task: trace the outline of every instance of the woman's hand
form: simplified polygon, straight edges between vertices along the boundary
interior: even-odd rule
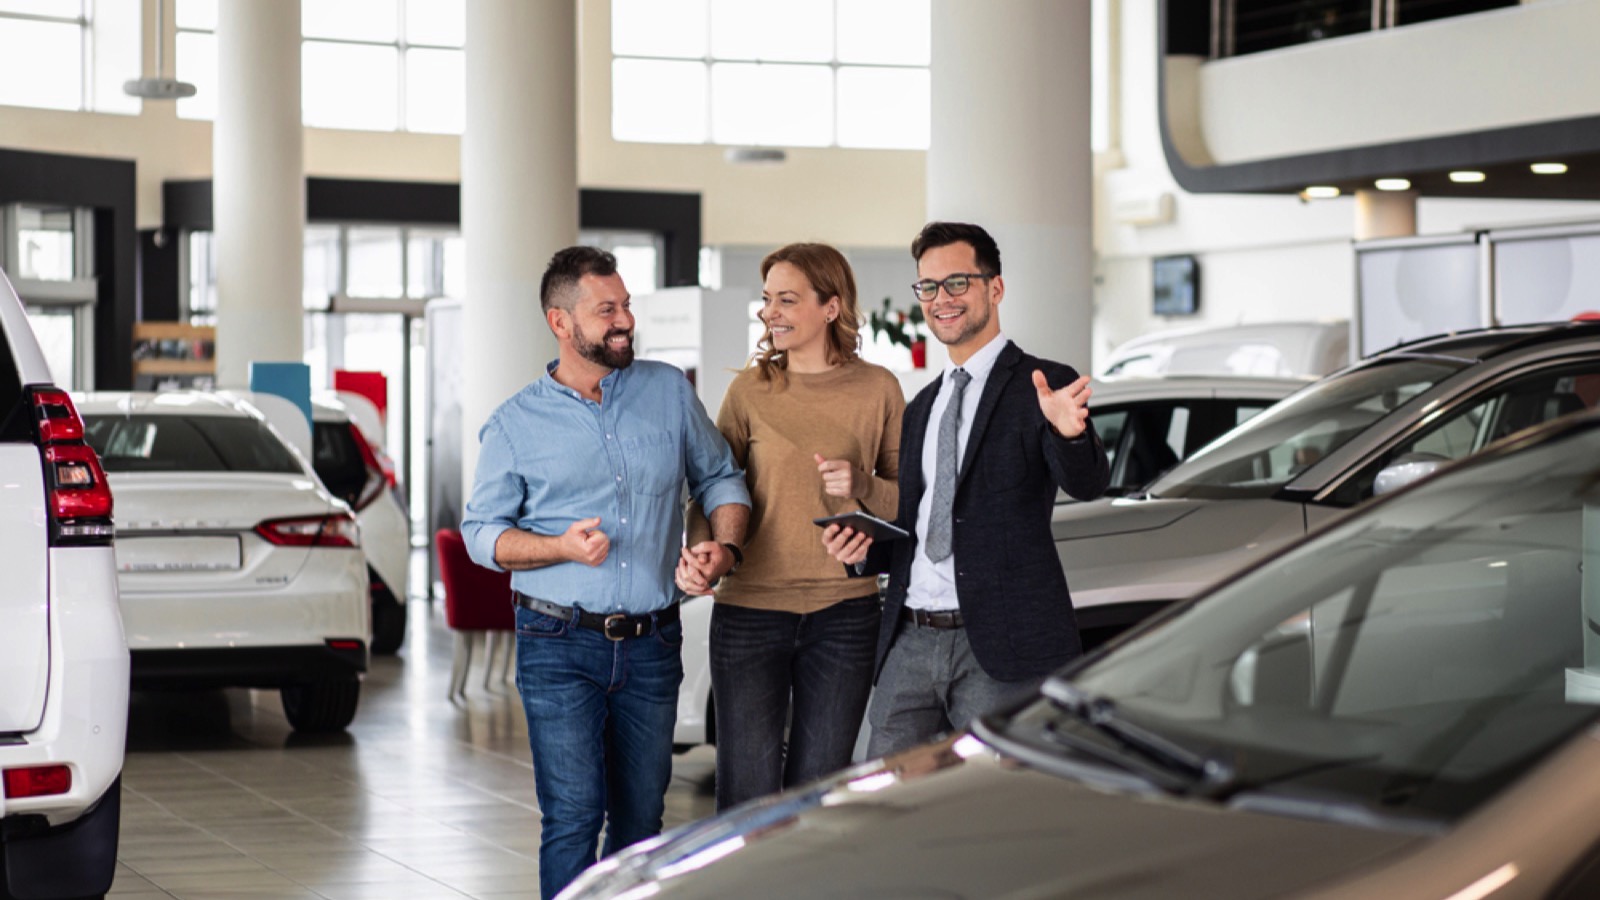
[[[867,557],[869,548],[873,542],[868,534],[834,524],[827,526],[822,533],[822,541],[829,554],[838,561],[846,565],[854,565],[863,562]]]
[[[849,499],[860,499],[865,496],[868,476],[847,460],[827,459],[820,454],[813,454],[827,495]]]

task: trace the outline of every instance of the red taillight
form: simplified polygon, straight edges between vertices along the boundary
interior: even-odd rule
[[[393,485],[392,469],[387,473],[375,451],[359,428],[352,421],[348,427],[357,447],[367,473],[367,477],[353,506],[355,510],[359,511],[364,509],[380,496],[385,487]]]
[[[358,651],[363,648],[363,644],[360,640],[350,639],[326,639],[326,645],[330,648],[335,650]]]
[[[50,510],[56,517],[64,519],[93,518],[110,518],[113,510],[113,498],[97,455],[91,447],[81,444],[45,446],[43,453],[50,478]]]
[[[12,799],[65,794],[70,791],[72,784],[71,769],[64,765],[46,765],[33,767],[10,769],[4,770],[4,790],[6,798]]]
[[[84,437],[84,426],[67,393],[57,388],[35,388],[32,392],[33,405],[35,410],[40,442],[44,444],[66,441],[82,441]]]
[[[35,387],[30,390],[31,402],[36,414],[37,432],[45,471],[49,511],[52,524],[52,544],[106,544],[113,538],[113,498],[97,454],[85,441],[84,425],[67,392],[51,387]]]
[[[353,516],[343,513],[324,517],[289,518],[264,521],[255,528],[256,532],[270,543],[285,546],[311,546],[356,548],[360,546],[358,526]]]

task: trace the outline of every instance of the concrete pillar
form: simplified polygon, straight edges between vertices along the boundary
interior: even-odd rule
[[[552,253],[576,242],[578,229],[577,143],[576,8],[575,0],[474,0],[466,5],[466,111],[462,150],[462,222],[466,253],[466,295],[463,300],[462,423],[464,496],[469,496],[479,451],[478,431],[497,405],[543,373],[545,365],[556,356],[557,346],[540,309],[539,281]]]
[[[1003,331],[1029,352],[1090,371],[1093,265],[1092,240],[1092,155],[1090,143],[1090,3],[1053,0],[932,0],[931,144],[927,159],[927,207],[929,219],[968,221],[984,226],[999,244],[1007,293],[999,312]],[[930,367],[943,365],[948,357],[942,346],[930,341]]]
[[[250,361],[300,361],[303,357],[302,279],[305,190],[301,104],[301,4],[279,0],[226,0],[217,6],[217,111],[213,132],[213,212],[217,249],[217,381],[220,388],[246,388]]]
[[[1358,241],[1383,238],[1414,236],[1417,232],[1416,213],[1417,191],[1381,191],[1373,189],[1362,189],[1355,192],[1355,215],[1354,238]]]

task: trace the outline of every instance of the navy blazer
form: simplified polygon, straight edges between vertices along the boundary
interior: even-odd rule
[[[1093,426],[1071,441],[1056,434],[1039,408],[1031,372],[1042,369],[1051,388],[1057,390],[1080,377],[1072,367],[1024,354],[1014,343],[1007,342],[987,380],[974,417],[959,473],[953,511],[953,552],[958,600],[973,653],[985,672],[1000,681],[1014,682],[1043,677],[1083,652],[1067,584],[1052,538],[1051,515],[1058,487],[1079,500],[1091,500],[1102,493],[1111,479],[1107,458]],[[900,451],[898,525],[912,533],[912,538],[874,544],[864,571],[887,572],[891,575],[880,632],[875,673],[880,671],[901,624],[913,554],[921,551],[916,536],[918,506],[924,490],[922,456],[932,406],[942,383],[942,377],[919,392],[904,412]]]

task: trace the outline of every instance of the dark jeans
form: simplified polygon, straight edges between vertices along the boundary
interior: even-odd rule
[[[709,654],[715,714],[717,753],[716,786],[718,810],[829,774],[849,765],[870,690],[880,615],[880,602],[875,595],[842,601],[812,614],[800,614],[716,604],[712,618]]]
[[[671,777],[672,743],[678,692],[682,679],[681,624],[674,623],[649,636],[612,642],[601,633],[519,607],[516,611],[519,690],[527,718],[537,797],[541,814],[540,885],[543,898],[551,898],[595,861],[599,833],[605,827],[604,856],[661,832],[665,793]]]

